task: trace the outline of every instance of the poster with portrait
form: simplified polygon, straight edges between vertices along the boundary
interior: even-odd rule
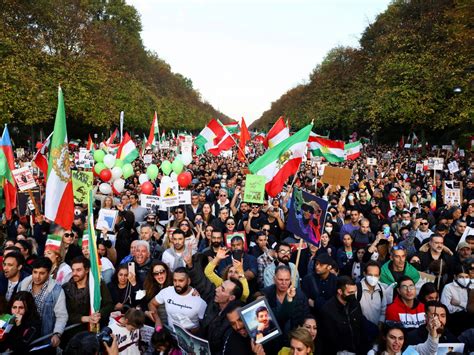
[[[37,186],[32,173],[28,167],[23,167],[18,169],[12,170],[12,174],[15,181],[20,191],[24,191],[33,189]]]
[[[184,354],[192,355],[196,354],[205,355],[211,355],[209,344],[207,340],[197,337],[193,335],[186,330],[177,324],[175,323],[173,324],[178,344]]]
[[[250,338],[258,344],[262,344],[271,340],[281,335],[282,333],[278,325],[278,323],[266,299],[267,298],[261,298],[247,305],[240,310],[240,315]]]
[[[325,200],[295,187],[290,202],[290,206],[288,214],[287,229],[296,236],[303,238],[306,241],[314,245],[319,246],[320,236],[323,230],[328,204],[329,203]]]
[[[458,181],[452,180],[445,180],[443,186],[443,193],[444,201],[446,204],[450,204],[453,206],[459,206],[462,202],[462,183]]]

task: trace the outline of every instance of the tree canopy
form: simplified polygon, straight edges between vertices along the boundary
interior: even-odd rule
[[[321,64],[316,67],[310,75],[308,83],[291,89],[271,105],[253,125],[257,129],[268,129],[280,115],[288,117],[293,128],[300,128],[314,119],[316,131],[331,130],[333,136],[344,139],[355,130],[362,135],[374,136],[384,141],[396,139],[413,131],[447,140],[472,133],[474,120],[472,95],[474,67],[473,58],[474,30],[472,24],[474,4],[467,0],[396,0],[366,28],[360,39],[359,48],[337,47],[330,51]]]

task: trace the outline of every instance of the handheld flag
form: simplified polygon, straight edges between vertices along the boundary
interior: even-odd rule
[[[289,131],[289,129],[285,123],[282,116],[275,123],[272,127],[268,133],[264,142],[264,144],[267,148],[271,148],[276,146],[278,144],[286,139],[290,136]]]
[[[87,239],[89,251],[89,257],[91,266],[89,272],[89,280],[90,302],[90,312],[91,314],[99,312],[101,303],[100,280],[101,280],[100,261],[97,250],[97,241],[95,233],[94,223],[93,208],[93,196],[92,191],[89,191],[88,206],[88,239]],[[83,243],[85,242],[85,238],[83,238]]]
[[[246,161],[245,152],[245,148],[247,141],[249,141],[251,137],[246,125],[244,118],[242,116],[241,133],[240,132],[239,146],[238,159],[243,162]]]
[[[7,126],[6,124],[0,142],[1,149],[0,150],[0,155],[3,156],[2,170],[4,170],[3,177],[1,178],[3,185],[4,190],[5,206],[5,211],[7,220],[11,219],[12,215],[12,209],[15,209],[17,205],[17,197],[16,184],[12,174],[12,172],[15,168],[14,163],[14,157],[13,153],[12,144]]]
[[[116,157],[119,159],[123,160],[124,163],[130,163],[136,159],[139,155],[138,151],[135,144],[127,132],[124,135],[123,139],[119,146]]]

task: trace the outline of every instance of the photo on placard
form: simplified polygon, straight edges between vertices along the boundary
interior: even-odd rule
[[[464,352],[464,348],[465,344],[463,343],[439,343],[438,345],[438,349],[436,355],[455,354],[463,354]]]
[[[193,355],[197,354],[202,355],[209,355],[211,354],[208,341],[204,340],[206,339],[199,338],[191,334],[183,328],[178,325],[179,324],[173,323],[177,341],[179,346],[183,352],[183,354]]]
[[[99,214],[96,225],[96,229],[99,230],[106,229],[109,231],[113,231],[118,214],[118,210],[102,209],[104,208],[100,209]]]
[[[275,317],[266,299],[267,298],[261,298],[242,308],[240,311],[241,318],[251,339],[260,344],[267,342],[282,334]]]

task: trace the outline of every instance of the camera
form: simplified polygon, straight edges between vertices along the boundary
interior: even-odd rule
[[[111,336],[112,332],[111,328],[107,327],[104,327],[101,331],[101,332],[96,335],[97,339],[101,345],[102,341],[103,342],[107,344],[109,347],[111,346],[113,342],[113,338]]]

